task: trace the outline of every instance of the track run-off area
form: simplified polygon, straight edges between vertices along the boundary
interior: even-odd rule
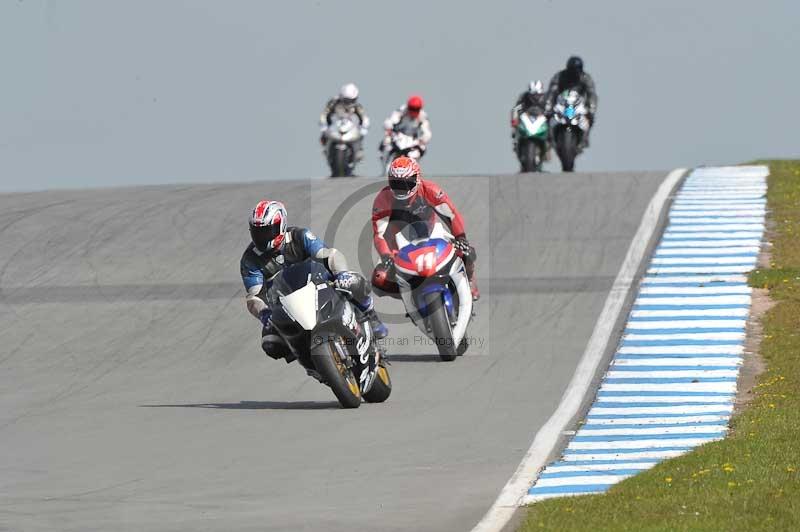
[[[724,438],[734,406],[737,380],[744,355],[745,331],[753,290],[747,285],[747,273],[755,268],[764,231],[768,169],[764,165],[697,169],[686,178],[669,211],[669,223],[643,277],[623,335],[587,416],[560,459],[546,467],[523,501],[532,502],[551,497],[604,492],[612,485],[667,458],[682,455],[698,445]]]
[[[267,359],[259,347],[260,326],[245,310],[237,263],[248,241],[247,214],[260,198],[284,200],[292,224],[307,226],[345,253],[352,268],[370,273],[370,206],[380,180],[360,179],[266,182],[244,184],[142,187],[0,195],[0,498],[0,530],[355,530],[469,530],[483,519],[530,452],[531,443],[563,404],[590,344],[604,365],[613,355],[595,334],[600,317],[617,341],[633,294],[619,293],[619,278],[649,211],[650,234],[635,246],[646,257],[658,238],[665,213],[650,207],[668,172],[643,173],[510,175],[432,178],[446,189],[465,217],[469,239],[476,246],[482,296],[469,332],[473,342],[467,354],[452,363],[440,363],[435,351],[404,318],[401,303],[381,298],[376,305],[391,327],[387,342],[395,391],[386,403],[342,411],[329,390],[306,375],[298,365]],[[582,372],[588,393],[571,398],[576,413],[591,400],[602,373]],[[606,311],[610,299],[616,301],[617,317]],[[540,459],[561,450],[551,445]]]

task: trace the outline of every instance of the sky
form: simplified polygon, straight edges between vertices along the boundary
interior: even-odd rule
[[[481,2],[306,0],[277,1],[217,0],[0,0],[0,191],[149,184],[319,178],[328,173],[319,147],[317,119],[324,103],[344,82],[356,82],[374,126],[366,140],[367,155],[359,173],[378,176],[377,148],[382,120],[413,92],[424,96],[434,135],[422,164],[426,175],[508,173],[519,169],[511,149],[508,111],[530,79],[547,80],[573,54],[581,55],[597,86],[599,106],[591,148],[577,160],[577,170],[645,170],[739,162],[766,157],[800,157],[797,54],[800,49],[800,2],[790,1],[506,1]]]

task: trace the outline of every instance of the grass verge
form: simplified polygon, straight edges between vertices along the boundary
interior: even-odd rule
[[[769,296],[777,303],[764,317],[764,335],[760,350],[767,367],[758,379],[751,404],[732,419],[732,430],[726,439],[699,447],[687,455],[662,462],[652,469],[613,486],[606,494],[548,500],[532,505],[520,530],[526,532],[537,530],[648,531],[720,531],[737,530],[800,531],[800,161],[758,161],[770,166],[768,201],[773,229],[770,239],[774,243],[770,268],[754,271],[749,278],[752,286],[769,289]]]

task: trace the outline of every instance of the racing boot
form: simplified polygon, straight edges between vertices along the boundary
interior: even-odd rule
[[[372,330],[374,334],[377,339],[381,339],[385,338],[388,334],[388,329],[386,325],[381,321],[374,308],[372,308],[365,312],[365,316],[366,316],[370,324]]]

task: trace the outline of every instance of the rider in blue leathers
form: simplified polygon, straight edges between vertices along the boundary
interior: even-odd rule
[[[386,326],[381,322],[374,310],[369,284],[362,274],[348,270],[345,258],[341,252],[328,246],[308,229],[299,227],[286,227],[287,216],[285,207],[281,202],[265,200],[258,203],[251,215],[249,223],[252,242],[248,245],[241,258],[240,269],[242,279],[246,292],[246,302],[249,312],[262,323],[262,348],[268,356],[277,360],[283,358],[288,363],[293,361],[295,357],[283,339],[274,329],[270,321],[271,310],[265,298],[274,278],[279,274],[285,265],[301,262],[309,258],[320,262],[333,274],[336,287],[346,292],[352,303],[366,315],[377,338],[384,338],[388,333]]]

